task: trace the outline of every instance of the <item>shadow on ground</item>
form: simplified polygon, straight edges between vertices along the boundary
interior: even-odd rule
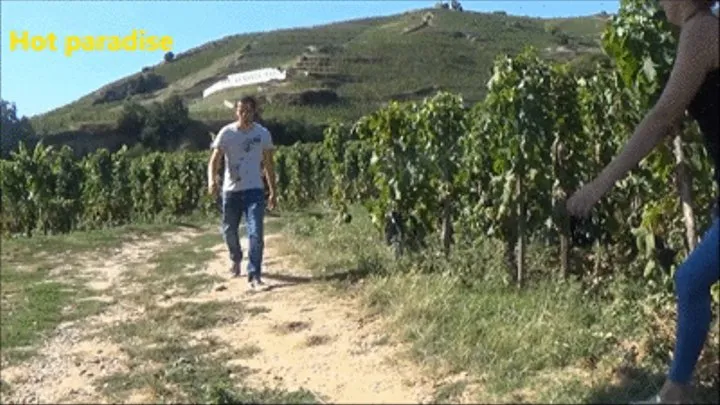
[[[178,221],[174,224],[180,227],[188,228],[194,230],[198,231],[203,229],[203,227],[198,225],[183,221]]]
[[[647,399],[657,394],[665,379],[665,374],[653,373],[637,368],[623,370],[621,384],[603,386],[590,392],[583,402],[587,404],[627,404],[631,401],[638,401]],[[720,399],[717,386],[711,387],[705,386],[703,387],[696,387],[693,397],[693,403],[700,404],[718,404]]]
[[[322,282],[335,281],[355,283],[369,274],[369,270],[363,269],[348,269],[350,270],[341,271],[326,275],[314,276],[297,276],[285,274],[281,274],[272,272],[263,272],[263,277],[269,279],[276,280],[285,283],[283,287],[291,285],[303,284],[317,282]]]
[[[311,217],[314,219],[322,219],[327,217],[327,213],[319,209],[308,208],[306,209],[302,209],[295,211],[272,210],[268,210],[264,213],[266,217],[279,218],[296,217],[300,217],[304,218]],[[219,211],[222,212],[222,210]]]

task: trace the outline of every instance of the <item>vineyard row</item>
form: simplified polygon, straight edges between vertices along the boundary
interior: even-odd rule
[[[392,103],[350,125],[334,124],[327,129],[322,144],[300,144],[279,148],[275,161],[279,207],[291,209],[312,202],[329,202],[343,216],[349,203],[365,204],[379,229],[387,227],[389,214],[397,220],[393,240],[400,249],[419,250],[435,237],[449,254],[453,244],[490,236],[504,241],[513,279],[522,284],[524,256],[528,239],[541,240],[558,247],[559,264],[565,277],[574,247],[592,250],[594,271],[599,274],[622,264],[643,276],[659,275],[666,280],[697,239],[697,231],[706,227],[716,188],[712,180],[712,170],[695,125],[686,124],[603,199],[588,221],[574,221],[563,215],[564,199],[593,177],[617,155],[646,110],[642,93],[627,86],[617,72],[599,68],[591,77],[576,77],[562,65],[550,65],[530,50],[514,58],[498,57],[485,101],[467,107],[460,96],[442,92],[421,102]],[[208,154],[184,152],[129,158],[125,150],[112,154],[101,150],[77,162],[68,148],[55,151],[39,146],[33,151],[24,150],[3,163],[3,233],[63,232],[217,210],[217,201],[207,195],[205,181]],[[688,182],[694,211],[690,231],[678,189],[679,181]]]
[[[10,160],[0,160],[2,175],[2,230],[4,235],[23,234],[29,236],[37,233],[52,234],[122,225],[133,222],[172,219],[199,213],[210,214],[219,212],[219,202],[207,192],[206,176],[209,152],[152,153],[131,158],[126,147],[112,154],[103,148],[78,160],[68,146],[57,149],[39,144],[33,149],[26,149],[23,144]],[[322,149],[316,143],[279,147],[275,160],[279,203],[288,208],[300,207],[323,196],[329,179],[323,167]]]

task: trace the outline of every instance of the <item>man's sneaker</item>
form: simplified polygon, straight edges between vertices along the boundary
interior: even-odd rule
[[[254,292],[256,289],[256,284],[254,280],[249,280],[247,286],[247,291],[250,292]]]
[[[259,279],[255,279],[257,280],[255,282],[257,287],[264,291],[268,290],[269,286],[266,283]]]
[[[240,264],[241,263],[233,263],[230,268],[230,272],[233,277],[239,277],[241,273]]]

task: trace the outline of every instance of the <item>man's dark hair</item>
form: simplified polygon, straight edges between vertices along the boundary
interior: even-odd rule
[[[251,96],[245,96],[243,97],[237,101],[236,105],[240,103],[245,104],[251,104],[254,110],[258,109],[257,108],[257,102],[255,98]]]

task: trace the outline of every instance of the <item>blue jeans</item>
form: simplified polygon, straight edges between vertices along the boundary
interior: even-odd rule
[[[711,226],[702,240],[675,273],[675,278],[678,314],[675,349],[669,376],[670,380],[677,383],[686,384],[690,382],[695,367],[706,340],[711,320],[711,298],[710,289],[712,285],[720,279],[720,261],[718,257],[720,253],[720,225],[718,217],[714,216]]]
[[[264,228],[265,198],[263,189],[251,189],[241,191],[223,192],[222,211],[222,226],[223,236],[229,251],[230,260],[234,263],[240,263],[242,259],[242,252],[240,244],[238,231],[241,217],[245,214],[246,225],[249,243],[248,280],[261,280],[261,266],[263,257],[264,237]]]

